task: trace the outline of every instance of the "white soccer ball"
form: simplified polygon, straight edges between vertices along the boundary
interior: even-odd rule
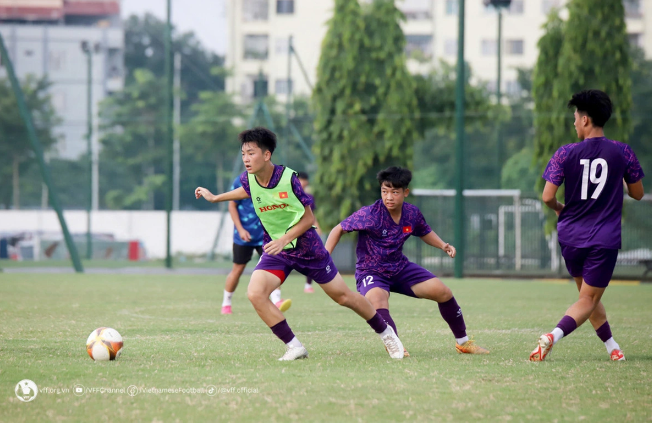
[[[115,329],[104,327],[100,327],[92,332],[87,339],[86,347],[89,355],[94,361],[104,361],[115,360],[120,356],[123,345],[123,340],[120,334]]]

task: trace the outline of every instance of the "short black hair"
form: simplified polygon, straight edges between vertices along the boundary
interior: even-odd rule
[[[276,134],[267,128],[261,127],[258,127],[246,130],[241,132],[238,136],[241,146],[247,143],[255,143],[263,152],[268,151],[273,154],[277,144]]]
[[[598,90],[584,90],[573,95],[571,100],[568,103],[568,108],[575,107],[579,113],[584,113],[590,117],[594,126],[599,127],[603,127],[612,115],[612,103],[609,97],[605,92]]]
[[[412,173],[409,169],[393,166],[378,172],[377,179],[381,187],[384,184],[391,186],[393,188],[398,188],[407,189],[411,181],[412,177]]]
[[[309,176],[308,173],[301,171],[302,172],[298,172],[298,178],[300,179],[309,180]]]

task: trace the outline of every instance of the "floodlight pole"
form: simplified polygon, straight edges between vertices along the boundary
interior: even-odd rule
[[[86,255],[87,260],[92,259],[92,244],[91,221],[91,215],[93,196],[93,159],[92,136],[93,129],[92,114],[92,57],[93,51],[90,43],[84,41],[81,45],[82,50],[86,56],[87,60],[87,142],[88,164],[89,178],[87,210]]]
[[[497,75],[496,96],[498,108],[500,110],[502,103],[502,89],[501,85],[502,59],[502,8],[497,7],[498,17],[498,28],[497,51]],[[501,168],[503,152],[502,151],[503,149],[501,133],[501,124],[500,119],[496,119],[496,124],[497,159],[497,188],[500,188],[502,183],[501,174]]]
[[[166,255],[165,264],[166,268],[172,268],[171,243],[171,213],[173,197],[173,119],[173,89],[171,43],[171,0],[167,0],[167,18],[165,30],[164,46],[165,62],[165,85],[166,89],[165,96],[165,104],[164,108],[165,114],[165,141],[167,153],[166,162],[166,218],[167,235],[166,242]]]
[[[464,50],[465,18],[465,0],[458,0],[458,44],[457,67],[456,94],[456,136],[457,140],[456,147],[456,184],[455,207],[455,217],[454,235],[457,254],[455,259],[454,276],[461,279],[463,276],[465,249],[464,228],[465,216],[463,190],[464,190],[464,140],[465,136],[464,132],[465,110],[465,85],[466,81],[465,72]]]
[[[292,52],[293,47],[292,46],[293,37],[291,35],[288,40],[288,52],[286,88],[287,89],[286,96],[286,115],[285,138],[285,145],[283,149],[282,154],[283,164],[287,166],[288,165],[287,158],[287,150],[289,149],[290,125],[291,96],[291,74]]]
[[[0,57],[5,67],[15,95],[20,114],[25,124],[29,140],[33,149],[44,181],[48,189],[50,201],[56,213],[61,226],[65,241],[76,272],[83,273],[83,267],[78,254],[77,250],[67,226],[55,187],[53,186],[49,169],[46,164],[44,159],[43,150],[34,127],[31,113],[27,107],[23,93],[14,71],[13,64],[7,52],[1,32],[0,34]]]

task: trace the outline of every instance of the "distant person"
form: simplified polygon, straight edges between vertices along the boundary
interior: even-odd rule
[[[233,267],[226,280],[221,313],[227,315],[232,314],[232,296],[238,285],[239,279],[253,255],[254,249],[261,257],[263,252],[263,228],[259,219],[255,212],[251,198],[229,201],[228,209],[234,223],[233,244]],[[283,312],[287,311],[291,306],[292,300],[281,300],[281,289],[275,289],[270,296],[273,303]],[[230,191],[242,186],[238,176],[231,186]]]
[[[621,245],[621,226],[624,184],[629,196],[640,201],[644,194],[642,180],[644,173],[631,147],[626,144],[605,138],[603,128],[612,114],[612,103],[607,94],[598,90],[586,90],[573,95],[567,108],[574,108],[574,126],[580,142],[564,145],[558,149],[549,162],[543,175],[546,182],[542,196],[543,202],[558,215],[558,239],[567,269],[575,281],[579,292],[579,300],[570,307],[552,332],[540,336],[536,349],[530,354],[530,361],[543,361],[553,347],[562,337],[567,336],[589,319],[599,338],[603,341],[612,361],[625,361],[625,356],[613,337],[601,298],[612,277]],[[557,202],[556,196],[558,188],[565,183],[565,204]]]
[[[312,203],[310,206],[313,213],[316,209],[314,197],[309,191],[309,175],[305,172],[298,172],[298,176],[300,183],[306,194],[312,201]],[[313,280],[307,275],[306,282],[304,288],[304,293],[315,293],[312,284]],[[316,217],[315,218],[314,225],[319,236],[321,237],[322,231]]]

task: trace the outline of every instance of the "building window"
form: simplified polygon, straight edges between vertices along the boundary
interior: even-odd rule
[[[457,39],[446,39],[445,42],[444,50],[444,54],[448,56],[456,56],[457,54],[458,44]]]
[[[257,78],[253,81],[254,85],[254,90],[253,92],[254,98],[264,97],[268,95],[268,81],[264,76],[262,79],[259,77],[255,77]]]
[[[446,0],[446,15],[458,15],[458,1],[456,0]]]
[[[523,55],[524,53],[524,41],[522,40],[506,40],[505,49],[506,47],[506,54],[509,55]]]
[[[255,74],[253,75],[247,75],[245,81],[242,82],[241,87],[241,95],[244,100],[250,100],[259,96],[267,96],[268,92],[268,81],[266,75]]]
[[[497,54],[497,44],[496,40],[492,40],[484,39],[481,43],[481,52],[483,56],[492,56]]]
[[[243,0],[243,21],[267,21],[269,13],[269,5],[268,0]]]
[[[623,0],[623,4],[625,11],[625,16],[628,18],[641,18],[642,16],[640,2],[640,0]]]
[[[276,38],[275,41],[275,53],[278,55],[287,55],[289,50],[289,39],[287,38]]]
[[[633,46],[642,47],[641,38],[642,38],[640,33],[630,33],[629,35],[628,33],[628,39],[629,43]]]
[[[399,7],[404,14],[408,20],[427,20],[432,18],[432,0],[406,0],[400,3]]]
[[[524,1],[522,0],[512,0],[511,4],[508,10],[510,14],[516,15],[520,15],[524,14]]]
[[[405,52],[408,58],[412,58],[416,60],[424,60],[432,58],[432,35],[405,35],[406,41]]]
[[[278,94],[286,95],[292,93],[293,87],[292,80],[284,79],[277,79],[275,82],[275,93]]]
[[[61,71],[65,70],[66,59],[66,55],[64,50],[59,51],[50,51],[48,54],[48,69],[51,71]]]
[[[561,4],[560,0],[543,0],[542,5],[542,12],[547,15],[553,8],[557,8],[561,6]]]
[[[505,84],[505,90],[508,95],[512,95],[514,96],[519,95],[521,91],[521,87],[517,80],[507,80]]]
[[[294,0],[277,0],[276,5],[276,13],[279,14],[294,14]]]
[[[265,60],[268,58],[268,35],[245,35],[244,44],[244,59]]]

